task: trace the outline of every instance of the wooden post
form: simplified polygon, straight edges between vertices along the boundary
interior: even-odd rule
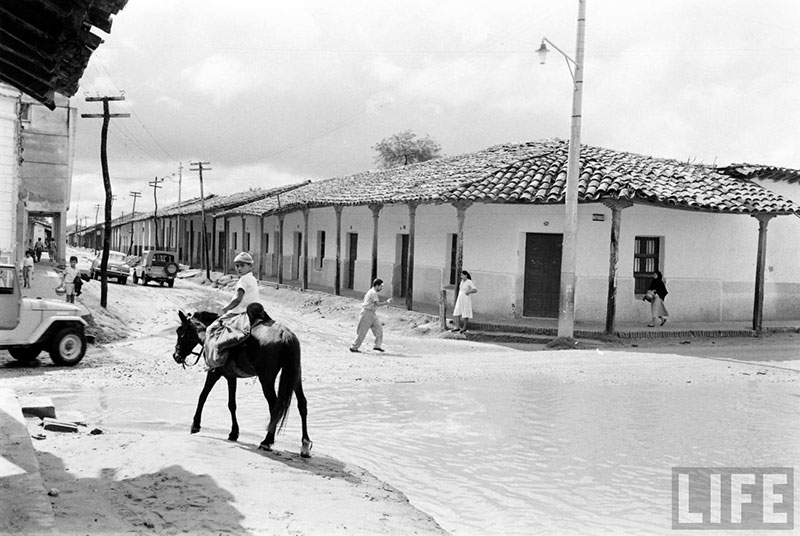
[[[372,247],[371,270],[371,276],[370,283],[378,277],[378,240],[379,218],[379,214],[383,206],[379,204],[373,204],[368,206],[373,213],[373,234]]]
[[[307,208],[303,208],[304,227],[303,240],[303,247],[302,256],[303,260],[302,271],[302,281],[301,285],[303,290],[308,290],[308,242],[309,216],[310,210]]]
[[[418,204],[417,202],[408,202],[409,214],[409,239],[407,272],[406,285],[406,292],[405,301],[407,310],[412,310],[413,306],[413,287],[414,265],[415,239],[415,221],[416,211]]]
[[[447,328],[446,320],[447,318],[447,292],[445,289],[441,289],[439,299],[439,317],[441,328],[445,331]]]
[[[762,331],[765,276],[765,268],[767,241],[767,229],[769,220],[776,216],[772,214],[757,214],[753,216],[759,221],[758,248],[757,252],[753,320],[753,329],[759,337]]]
[[[335,265],[334,295],[341,295],[341,261],[340,263],[341,255],[341,219],[343,206],[338,205],[334,207],[336,218],[336,242]]]
[[[281,284],[283,283],[283,259],[284,225],[285,214],[281,213],[283,214],[278,214],[279,226],[279,237],[277,246],[278,264],[278,283]]]
[[[626,208],[633,206],[631,202],[623,200],[607,200],[602,203],[612,210],[612,221],[610,239],[610,248],[607,301],[606,323],[605,334],[614,335],[615,329],[616,300],[617,292],[617,271],[619,256],[619,241],[621,222],[621,211]]]

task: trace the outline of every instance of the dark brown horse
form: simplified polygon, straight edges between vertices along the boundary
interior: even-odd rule
[[[254,321],[251,308],[256,305],[256,320],[249,336],[242,344],[230,348],[225,365],[211,369],[207,372],[205,383],[199,398],[190,433],[197,433],[201,427],[201,418],[203,407],[210,392],[219,379],[224,377],[228,384],[228,405],[232,420],[232,427],[228,439],[232,441],[238,440],[239,428],[236,416],[236,392],[237,378],[257,376],[269,406],[270,418],[265,439],[259,445],[259,449],[270,450],[274,443],[276,430],[280,431],[285,423],[293,393],[295,394],[302,423],[302,440],[301,457],[309,457],[312,444],[307,432],[307,402],[303,392],[301,379],[300,344],[296,336],[285,327],[274,322],[259,304],[251,304],[248,311]],[[206,311],[188,315],[179,310],[181,324],[177,331],[178,337],[173,357],[178,364],[185,364],[188,354],[198,355],[192,350],[204,341],[206,328],[218,318],[217,314]],[[279,371],[281,375],[277,395],[275,389],[275,381]]]

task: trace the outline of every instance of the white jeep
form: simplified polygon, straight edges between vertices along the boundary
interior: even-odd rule
[[[71,366],[76,365],[84,356],[87,346],[85,327],[89,324],[81,315],[81,309],[71,303],[50,301],[39,298],[25,298],[21,296],[17,271],[13,264],[0,264],[0,349],[5,349],[16,359],[22,361],[30,361],[36,358],[42,350],[46,350],[56,365]]]

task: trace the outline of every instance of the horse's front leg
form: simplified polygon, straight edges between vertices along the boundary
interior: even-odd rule
[[[201,417],[203,408],[208,396],[216,383],[222,376],[221,369],[210,369],[207,374],[204,386],[199,397],[197,406],[190,433],[194,434],[200,431],[201,427]]]
[[[232,424],[231,431],[227,440],[233,441],[237,441],[239,436],[239,427],[236,415],[236,395],[237,381],[235,377],[227,377],[228,387],[228,407],[231,414]]]
[[[277,370],[266,375],[266,377],[258,376],[262,387],[262,391],[268,403],[270,414],[270,418],[265,439],[259,444],[259,449],[270,451],[275,439],[275,431],[277,423],[277,418],[273,413],[277,406],[277,396],[274,385],[275,379],[277,375]]]

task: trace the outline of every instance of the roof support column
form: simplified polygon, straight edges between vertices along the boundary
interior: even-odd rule
[[[454,303],[457,297],[460,287],[460,274],[463,269],[463,253],[465,217],[467,208],[473,204],[469,201],[460,201],[453,204],[457,212],[457,225],[456,248],[455,268],[456,272],[454,296]]]
[[[212,217],[211,236],[211,246],[210,261],[213,268],[219,266],[220,259],[218,257],[218,248],[216,244],[217,238],[216,225],[217,221],[217,217]]]
[[[753,318],[753,329],[759,337],[762,331],[763,311],[765,276],[765,268],[767,241],[767,230],[768,222],[776,216],[772,214],[758,214],[752,216],[759,221],[758,247],[756,265],[756,273],[754,299]]]
[[[606,320],[605,333],[613,335],[615,331],[616,298],[617,294],[617,271],[619,256],[619,241],[621,222],[621,213],[623,209],[631,207],[632,202],[624,200],[606,200],[602,203],[612,211],[612,221],[610,237],[610,248]]]
[[[283,283],[283,262],[284,240],[284,224],[285,214],[278,214],[279,227],[278,234],[277,254],[278,256],[278,283],[281,284]]]
[[[415,228],[416,210],[419,203],[411,201],[412,202],[408,202],[409,216],[409,236],[408,259],[407,267],[406,290],[406,297],[405,301],[407,310],[412,310],[413,306],[413,287],[414,265],[415,241]]]
[[[371,274],[370,283],[378,278],[378,241],[379,219],[379,214],[383,206],[379,204],[371,204],[368,208],[372,211],[373,217],[373,233],[372,242],[371,265]]]
[[[308,289],[308,242],[309,216],[310,210],[307,208],[303,208],[302,213],[303,213],[304,225],[302,252],[302,276],[301,287],[304,291]]]
[[[265,244],[265,218],[262,213],[259,217],[259,238],[258,273],[258,279],[263,279],[265,274],[264,266],[266,257]]]
[[[336,244],[335,263],[334,294],[338,296],[341,294],[341,243],[342,211],[343,207],[337,204],[334,208],[336,216]]]

